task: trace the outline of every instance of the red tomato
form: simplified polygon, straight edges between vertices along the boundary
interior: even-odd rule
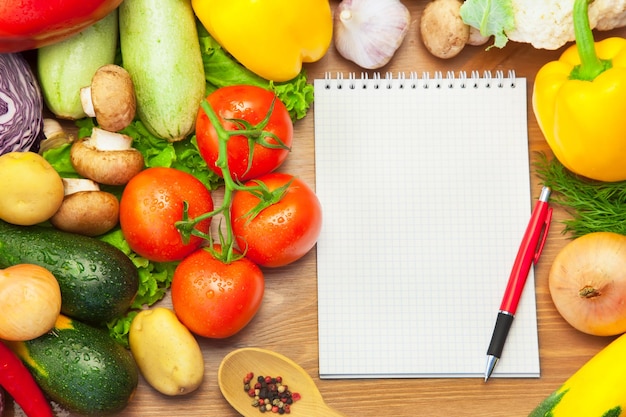
[[[266,116],[275,97],[274,93],[260,87],[245,85],[221,87],[208,97],[209,103],[222,122],[226,130],[238,130],[237,125],[223,119],[241,119],[255,125],[262,121]],[[227,144],[228,162],[230,172],[233,179],[243,181],[261,176],[274,170],[282,164],[288,155],[289,150],[284,148],[271,148],[255,143],[251,168],[246,172],[248,168],[250,148],[247,137],[240,135],[230,137]],[[223,177],[221,170],[215,164],[219,154],[219,143],[216,131],[205,112],[200,108],[196,122],[196,134],[199,151],[211,170]],[[280,139],[286,147],[291,147],[293,136],[293,125],[286,107],[277,97],[268,123],[264,130],[272,133]],[[268,143],[279,144],[274,138],[267,138]]]
[[[57,42],[81,31],[104,17],[118,7],[122,0],[1,0],[0,5],[0,53],[17,52],[36,48]]]
[[[264,209],[251,222],[246,215],[260,202],[259,198],[247,191],[237,191],[233,198],[231,208],[231,221],[237,244],[241,250],[245,250],[245,256],[260,266],[269,267],[280,267],[293,262],[305,255],[316,243],[321,230],[322,222],[322,210],[319,200],[311,188],[303,181],[290,175],[281,173],[271,173],[245,184],[250,186],[255,185],[256,180],[264,182],[270,191],[277,189],[293,180],[282,199],[278,202]]]
[[[182,323],[194,333],[201,336],[211,338],[227,338],[237,333],[251,321],[260,307],[264,292],[264,276],[259,267],[244,257],[228,264],[216,259],[207,249],[201,248],[187,257],[177,266],[172,280],[171,291],[172,304],[175,312]],[[216,244],[215,250],[220,251],[220,247]]]
[[[183,218],[183,201],[188,203],[188,215],[190,219],[213,210],[213,203],[210,192],[202,183],[191,174],[172,168],[155,167],[146,169],[132,178],[125,187],[120,202],[120,226],[126,240],[133,251],[152,261],[161,262],[180,260],[197,249],[205,240],[193,235],[188,243],[184,244],[175,223]],[[210,219],[206,219],[196,225],[197,230],[207,233],[210,227]]]

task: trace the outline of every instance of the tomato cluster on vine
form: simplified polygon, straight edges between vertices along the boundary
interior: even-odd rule
[[[125,187],[120,204],[120,226],[131,249],[147,259],[159,262],[179,261],[172,280],[171,293],[173,308],[180,320],[193,332],[203,337],[224,338],[234,335],[246,326],[258,311],[263,298],[265,282],[262,269],[286,266],[300,259],[313,248],[321,231],[322,209],[316,194],[306,182],[290,174],[277,171],[290,153],[295,129],[287,109],[272,91],[250,85],[239,85],[220,88],[209,95],[199,110],[196,122],[196,139],[199,151],[209,168],[223,179],[223,200],[216,208],[210,191],[193,175],[171,168],[149,168],[134,177]],[[211,223],[220,215],[217,225]]]

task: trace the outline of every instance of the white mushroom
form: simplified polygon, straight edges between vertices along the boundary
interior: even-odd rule
[[[473,46],[479,46],[483,45],[487,43],[491,37],[490,36],[486,36],[481,33],[480,30],[470,25],[469,30],[469,38],[467,44]]]
[[[73,135],[68,135],[61,125],[57,120],[50,118],[45,118],[43,121],[43,133],[45,137],[40,143],[38,152],[41,156],[47,150],[58,147],[66,143],[71,143],[74,139]]]
[[[136,149],[132,147],[132,138],[126,135],[107,131],[99,128],[94,128],[91,137],[76,141],[72,146],[70,153],[71,162],[77,173],[100,184],[113,185],[123,185],[144,168],[144,162],[142,154]]]
[[[136,99],[134,87],[129,73],[124,68],[110,63],[99,68],[94,75],[90,86],[82,88],[80,93],[83,109],[88,116],[95,117],[99,127],[106,130],[116,132],[123,129],[129,125],[135,117],[136,107]]]
[[[97,236],[107,232],[117,225],[119,218],[119,201],[113,194],[100,190],[99,185],[90,179],[63,178],[65,197],[59,209],[49,220],[52,225],[60,230],[90,236]]]

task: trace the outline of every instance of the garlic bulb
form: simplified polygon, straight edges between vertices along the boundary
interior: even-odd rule
[[[341,0],[334,15],[335,25],[335,47],[343,57],[366,69],[377,69],[388,63],[402,43],[408,31],[410,23],[410,12],[399,0]]]

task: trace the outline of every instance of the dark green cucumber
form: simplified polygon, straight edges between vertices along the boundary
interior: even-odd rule
[[[35,226],[17,226],[0,220],[0,269],[17,264],[24,263],[36,264],[48,269],[58,280],[62,297],[62,313],[90,324],[102,324],[125,313],[130,306],[138,290],[139,283],[138,272],[131,260],[122,251],[107,243],[94,238],[60,231],[51,227]]]
[[[46,395],[69,411],[83,415],[100,415],[116,413],[124,409],[132,397],[138,384],[138,368],[129,351],[113,340],[105,329],[95,327],[61,315],[51,331],[35,339],[23,342],[7,342],[8,346],[20,357]]]

